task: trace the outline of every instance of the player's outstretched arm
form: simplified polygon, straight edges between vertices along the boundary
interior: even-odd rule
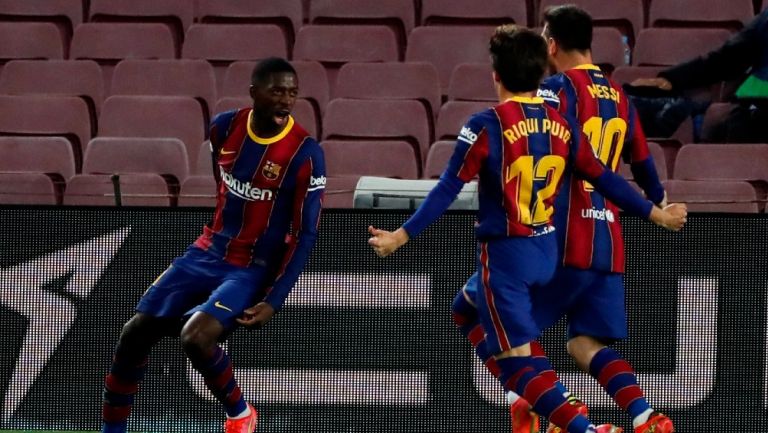
[[[410,238],[406,230],[401,227],[393,232],[378,229],[369,225],[368,230],[372,237],[367,241],[371,246],[379,257],[386,257],[408,242]]]
[[[649,218],[652,222],[666,229],[673,231],[679,231],[687,221],[687,208],[685,204],[681,203],[674,203],[667,206],[663,209],[654,206],[651,211]]]

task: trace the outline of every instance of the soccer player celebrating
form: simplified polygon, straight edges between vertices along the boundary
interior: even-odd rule
[[[257,411],[245,401],[234,376],[230,359],[217,342],[238,325],[257,327],[264,325],[281,307],[305,264],[316,239],[325,179],[324,157],[320,146],[290,115],[298,93],[298,79],[294,69],[285,59],[269,58],[258,63],[253,71],[250,90],[253,107],[218,114],[212,121],[209,131],[217,185],[217,202],[213,218],[203,229],[203,234],[155,280],[138,303],[135,314],[123,327],[105,383],[102,433],[125,433],[134,397],[147,366],[149,350],[165,336],[179,335],[183,351],[226,412],[225,433],[252,433],[257,427]]]
[[[617,433],[622,430],[609,424],[596,427],[558,392],[552,380],[538,371],[532,362],[530,344],[541,333],[531,314],[531,291],[546,284],[554,273],[557,261],[557,246],[552,221],[554,200],[564,175],[571,170],[601,188],[628,212],[646,217],[658,224],[677,230],[685,223],[685,212],[667,212],[642,199],[626,182],[599,162],[575,127],[535,95],[547,66],[547,45],[540,35],[514,26],[500,26],[489,41],[499,105],[473,115],[462,129],[453,155],[439,182],[413,216],[393,233],[369,226],[369,243],[379,256],[387,256],[425,229],[445,211],[466,182],[479,174],[480,190],[480,206],[477,225],[479,289],[477,299],[480,321],[486,334],[486,343],[500,370],[500,380],[506,389],[515,391],[531,403],[536,412],[546,416],[570,433]]]
[[[547,328],[567,313],[569,338],[568,351],[579,367],[593,376],[621,408],[632,416],[635,433],[670,433],[675,430],[670,419],[652,409],[638,385],[633,369],[618,353],[605,345],[627,337],[623,282],[624,262],[624,246],[619,219],[607,217],[616,214],[616,205],[607,200],[588,183],[573,178],[564,180],[564,192],[555,206],[568,211],[556,215],[556,227],[561,227],[562,266],[548,287],[540,292],[540,307],[537,322]],[[593,21],[588,13],[572,4],[550,8],[544,13],[543,37],[547,40],[550,63],[558,73],[542,82],[540,95],[561,112],[576,117],[595,154],[610,170],[617,171],[620,156],[630,163],[634,177],[649,199],[659,205],[665,205],[665,193],[660,183],[636,111],[622,89],[593,64],[591,52]]]
[[[616,206],[602,196],[595,186],[566,174],[563,190],[556,200],[555,224],[560,250],[559,266],[552,281],[543,289],[532,292],[533,316],[542,329],[553,325],[567,313],[569,338],[568,349],[578,366],[595,377],[622,409],[631,415],[636,433],[670,433],[675,430],[670,420],[650,407],[637,383],[633,368],[606,344],[627,337],[623,282],[624,250]],[[550,63],[558,73],[544,80],[538,95],[562,113],[577,119],[595,154],[610,169],[616,172],[621,155],[630,163],[635,179],[653,203],[664,204],[665,196],[635,110],[621,88],[611,81],[593,64],[591,55],[592,19],[586,12],[573,5],[553,7],[545,12],[543,35],[547,41]],[[471,339],[478,355],[495,374],[495,361],[489,357],[482,334],[478,319],[473,300],[478,289],[477,276],[472,276],[453,303],[453,313],[460,330]],[[509,393],[513,425],[519,425],[521,431],[537,421],[536,415],[529,414],[527,403]],[[554,371],[537,343],[532,341],[537,368],[556,380]],[[587,408],[571,396],[568,400],[584,412]],[[559,433],[562,429],[550,423],[548,433]],[[557,381],[558,388],[568,396],[567,390]]]

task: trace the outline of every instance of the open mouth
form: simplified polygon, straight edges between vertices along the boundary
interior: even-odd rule
[[[276,124],[281,126],[285,125],[287,121],[290,114],[290,110],[280,110],[276,111],[274,116],[274,120]]]

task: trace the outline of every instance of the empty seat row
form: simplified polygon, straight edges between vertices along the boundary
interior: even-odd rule
[[[402,40],[416,25],[438,25],[497,24],[507,22],[535,26],[540,24],[543,12],[551,6],[568,3],[568,0],[492,0],[478,3],[470,0],[383,0],[375,2],[362,2],[354,0],[311,0],[306,8],[301,0],[285,0],[278,2],[253,2],[233,0],[141,0],[137,1],[89,0],[84,5],[82,0],[48,0],[44,2],[27,2],[16,0],[0,0],[0,20],[27,20],[34,19],[53,22],[70,34],[77,25],[85,21],[103,22],[138,21],[165,23],[181,40],[193,22],[210,23],[271,23],[279,26],[288,39],[292,41],[303,24],[365,23],[386,24],[393,28]],[[644,0],[620,0],[608,2],[597,0],[578,0],[578,4],[593,15],[596,25],[617,26],[632,39],[646,24],[651,27],[674,26],[715,26],[737,29],[744,25],[754,14],[752,0],[660,0],[650,2],[646,17]]]
[[[290,53],[278,27],[274,25],[215,24],[196,24],[189,28],[183,47],[179,51],[166,27],[155,23],[121,23],[115,24],[87,23],[76,27],[68,59],[93,59],[104,67],[105,85],[109,86],[112,65],[125,58],[165,59],[182,58],[207,60],[213,64],[218,78],[222,76],[227,65],[238,60],[256,60],[271,56],[290,57],[296,60],[311,60],[321,62],[328,71],[330,84],[335,84],[335,73],[342,64],[350,62],[421,61],[432,63],[438,70],[442,89],[445,94],[453,67],[460,63],[487,63],[487,46],[492,26],[436,26],[418,27],[411,31],[404,52],[399,49],[394,32],[385,26],[343,25],[313,25],[304,27],[298,32],[295,49]],[[653,28],[641,30],[631,57],[633,65],[671,65],[714,48],[729,38],[730,32],[724,29],[674,28]],[[55,25],[50,23],[0,22],[0,36],[4,42],[0,47],[0,62],[16,59],[65,59],[65,50]],[[625,64],[624,47],[619,30],[611,28],[595,28],[594,44],[596,61],[617,67]],[[231,43],[235,34],[238,40],[255,41],[260,43]]]
[[[2,187],[5,202],[31,202],[41,198],[36,195],[26,196],[27,188],[38,188],[42,183],[53,192],[58,204],[65,190],[70,197],[80,195],[89,197],[84,204],[100,204],[113,199],[115,183],[128,182],[128,198],[136,203],[163,200],[173,203],[179,192],[197,204],[211,201],[213,194],[211,161],[207,151],[207,142],[203,144],[191,170],[187,170],[188,158],[184,144],[179,139],[169,138],[144,139],[140,138],[95,138],[89,143],[81,174],[77,174],[71,147],[65,138],[57,137],[0,137],[0,152],[4,157],[0,162],[0,171],[6,181],[11,182],[10,173],[22,173],[31,178],[28,185],[14,192],[11,186]],[[329,176],[350,179],[364,175],[410,179],[439,177],[452,154],[455,140],[438,141],[431,145],[427,154],[424,173],[420,173],[416,152],[410,142],[396,139],[354,139],[350,137],[322,141]],[[705,145],[690,144],[683,146],[675,163],[675,181],[706,182],[743,182],[751,186],[754,197],[744,209],[749,209],[765,198],[768,185],[768,144],[738,145]],[[649,142],[660,180],[668,181],[663,152],[657,143]],[[157,179],[162,180],[162,194],[157,194],[154,187],[140,194],[142,183],[158,184]],[[702,196],[723,194],[730,188],[725,186],[697,193]],[[632,175],[627,166],[622,164],[619,172],[631,181]],[[743,203],[746,199],[740,195],[722,203]],[[47,182],[31,174],[47,176]],[[94,190],[107,190],[94,195]],[[670,200],[683,200],[672,195]],[[10,199],[13,194],[24,196]],[[114,173],[121,177],[113,180]]]

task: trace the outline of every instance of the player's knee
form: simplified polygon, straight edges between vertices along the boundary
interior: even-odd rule
[[[183,350],[189,355],[204,353],[209,348],[215,344],[216,340],[198,328],[190,329],[185,328],[180,335],[180,340]]]
[[[567,350],[570,356],[580,365],[589,365],[593,356],[606,345],[591,336],[581,335],[570,339],[567,344]]]
[[[460,290],[455,297],[452,304],[451,311],[453,320],[457,327],[462,327],[476,320],[477,314],[477,309],[466,298],[464,291]]]
[[[209,352],[216,344],[219,336],[222,332],[222,328],[220,324],[209,316],[199,315],[195,315],[182,329],[180,335],[180,339],[183,350],[190,356],[193,356]]]
[[[123,325],[120,336],[121,343],[131,343],[140,341],[144,339],[151,329],[151,324],[150,324],[147,316],[140,314],[136,314]]]

